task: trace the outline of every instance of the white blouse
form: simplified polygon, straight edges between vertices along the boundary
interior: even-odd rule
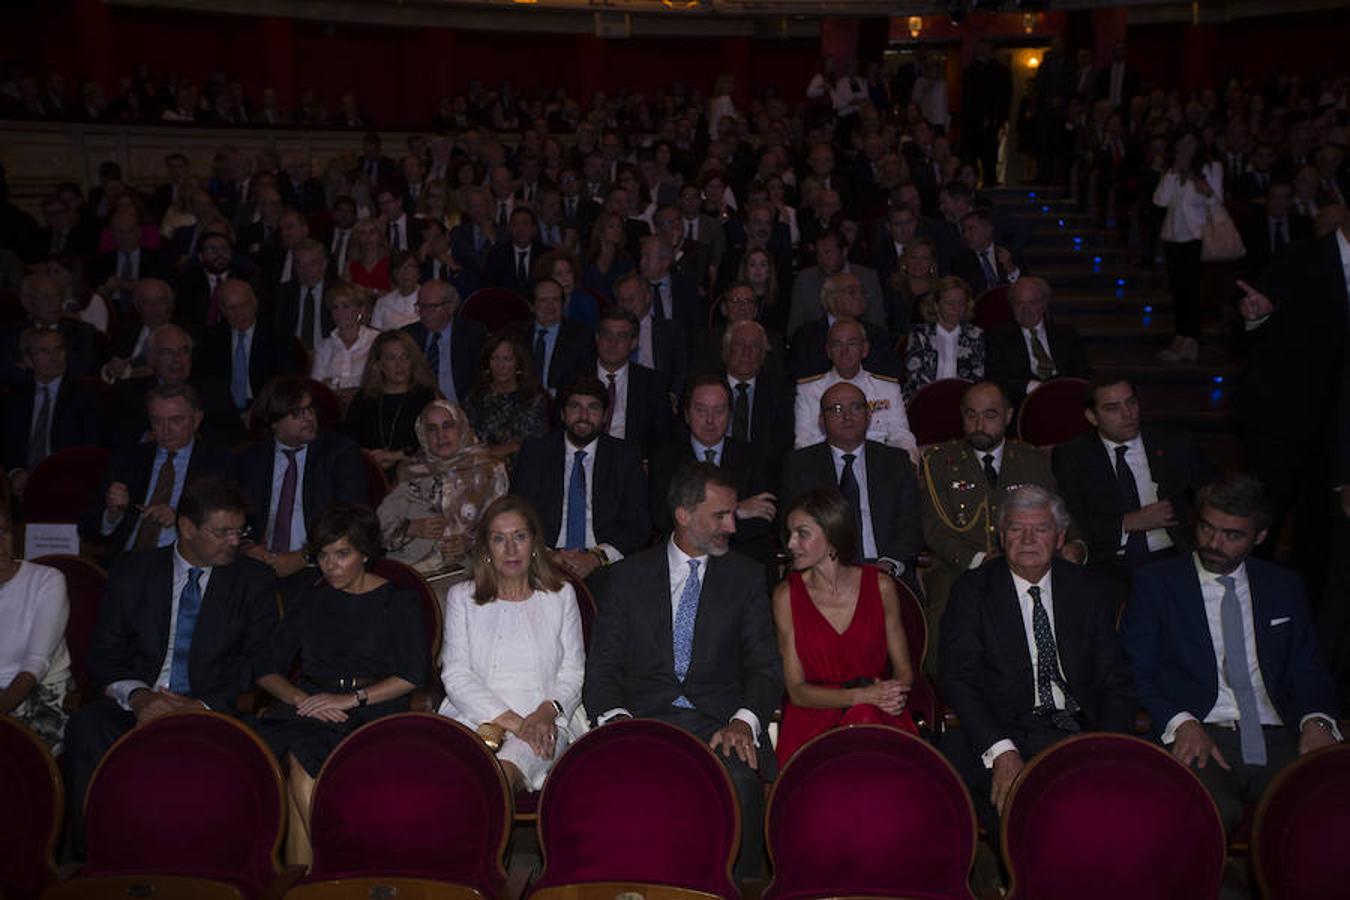
[[[380,332],[368,326],[361,326],[354,344],[350,348],[345,345],[335,329],[327,338],[322,339],[316,347],[314,360],[311,371],[311,377],[335,389],[355,388],[360,386],[367,359],[374,341]]]
[[[1183,184],[1178,174],[1172,171],[1167,172],[1160,181],[1153,197],[1153,203],[1157,206],[1167,208],[1160,233],[1161,240],[1171,242],[1186,242],[1201,239],[1210,208],[1222,205],[1224,172],[1222,164],[1212,160],[1203,167],[1203,176],[1213,194],[1207,198],[1195,189],[1195,178],[1190,178]]]
[[[371,326],[380,332],[403,327],[419,320],[415,307],[419,291],[414,290],[411,294],[401,295],[396,288],[381,296],[377,301],[372,315]]]
[[[56,569],[22,560],[15,575],[0,587],[0,688],[7,687],[21,672],[30,672],[41,684],[61,688],[66,680],[70,665],[64,635],[69,613],[69,603],[64,575]]]
[[[473,600],[474,582],[470,580],[452,586],[447,593],[442,654],[442,681],[447,695],[439,712],[474,729],[510,710],[526,716],[546,700],[555,700],[563,706],[562,719],[570,719],[580,703],[585,664],[580,615],[574,590],[568,583],[556,592],[536,591],[525,601],[494,601],[480,606]]]

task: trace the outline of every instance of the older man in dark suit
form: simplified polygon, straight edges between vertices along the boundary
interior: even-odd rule
[[[59,331],[65,338],[65,372],[72,377],[97,374],[96,331],[88,323],[63,316],[62,310],[63,298],[59,283],[49,274],[35,273],[24,277],[21,283],[20,300],[27,314],[23,320],[7,324],[0,329],[0,383],[11,386],[22,386],[31,382],[31,376],[21,365],[20,335],[27,329],[49,329]]]
[[[444,281],[432,280],[420,286],[416,306],[419,320],[402,328],[424,352],[428,364],[436,376],[438,388],[443,396],[452,402],[461,403],[468,395],[476,375],[478,358],[487,334],[486,328],[476,320],[456,317],[461,298],[454,287]]]
[[[592,330],[581,320],[563,318],[563,290],[561,284],[552,278],[543,278],[534,284],[532,294],[533,318],[518,324],[518,333],[525,345],[530,347],[536,371],[545,387],[553,394],[582,374],[587,374],[593,369],[595,358],[595,340]]]
[[[566,569],[581,578],[645,546],[651,532],[645,479],[636,447],[606,434],[602,431],[608,402],[607,390],[592,376],[585,375],[562,389],[557,397],[563,429],[523,443],[512,473],[512,491],[528,499],[540,514],[547,545],[555,547],[557,559]]]
[[[1042,279],[1026,275],[1010,288],[1009,296],[1014,322],[986,332],[986,377],[1000,385],[1016,406],[1039,384],[1056,377],[1091,378],[1092,369],[1077,331],[1071,327],[1052,323],[1047,316],[1052,288]]]
[[[1194,553],[1150,565],[1137,573],[1124,625],[1125,642],[1139,696],[1149,715],[1154,732],[1180,762],[1192,768],[1214,798],[1229,831],[1239,823],[1245,804],[1256,803],[1276,773],[1299,756],[1341,740],[1334,686],[1319,655],[1302,585],[1293,572],[1249,556],[1271,522],[1264,487],[1252,477],[1235,474],[1200,491]]]
[[[73,856],[83,856],[83,800],[91,775],[106,751],[123,734],[140,724],[183,710],[206,709],[233,715],[237,696],[251,688],[277,616],[273,574],[266,566],[238,555],[248,501],[230,484],[214,478],[196,481],[183,492],[176,518],[177,538],[173,545],[125,556],[111,572],[92,638],[88,661],[90,677],[105,697],[78,710],[67,723],[63,763]]]
[[[296,373],[297,364],[289,336],[278,336],[270,322],[259,318],[259,302],[250,285],[242,280],[232,279],[221,283],[217,297],[223,320],[205,331],[197,357],[197,369],[202,374],[220,379],[227,383],[234,408],[242,413],[265,384],[278,375]]]
[[[1132,732],[1136,708],[1130,673],[1114,628],[1116,607],[1102,592],[1099,580],[1087,570],[1056,557],[1064,542],[1069,514],[1057,496],[1038,486],[1025,486],[1005,496],[998,516],[1003,553],[960,578],[953,588],[942,623],[940,675],[941,694],[960,719],[961,727],[945,734],[942,749],[967,782],[983,823],[992,835],[998,831],[998,814],[1019,771],[1034,754],[1075,733],[1086,731]]]
[[[647,717],[669,722],[706,741],[725,763],[739,797],[744,825],[736,875],[753,878],[763,869],[763,780],[771,778],[777,769],[767,733],[768,721],[781,698],[783,682],[762,568],[728,548],[735,527],[736,487],[723,469],[708,463],[694,463],[681,469],[672,482],[668,499],[676,527],[670,539],[619,564],[609,572],[600,600],[583,691],[584,704],[599,726],[624,717]]]
[[[596,335],[596,376],[605,388],[609,397],[603,427],[604,433],[627,441],[637,448],[641,457],[646,458],[665,441],[671,431],[673,399],[669,375],[630,360],[639,345],[639,323],[632,313],[619,306],[611,306],[601,313]]]

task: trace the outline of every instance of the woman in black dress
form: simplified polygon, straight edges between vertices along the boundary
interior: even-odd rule
[[[323,578],[291,600],[272,640],[267,669],[256,683],[277,699],[257,721],[259,733],[286,766],[291,810],[286,856],[288,865],[310,863],[309,810],[314,781],[325,759],[345,736],[368,721],[409,709],[409,694],[426,681],[430,651],[417,595],[367,571],[368,563],[380,553],[382,544],[379,520],[367,507],[339,504],[325,510],[310,535],[310,547],[316,558]],[[300,676],[289,679],[298,657]]]
[[[392,473],[398,464],[413,456],[418,447],[414,426],[417,417],[430,401],[437,397],[436,380],[423,354],[409,335],[399,330],[382,332],[372,344],[359,391],[350,403],[343,429],[387,472]]]

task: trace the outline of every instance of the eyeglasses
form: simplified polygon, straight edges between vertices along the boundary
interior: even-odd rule
[[[218,540],[227,540],[233,538],[244,540],[250,535],[251,531],[250,527],[224,528],[218,528],[211,526],[204,525],[199,529]]]
[[[298,418],[316,415],[316,409],[313,403],[295,407],[287,411],[287,416],[293,416]]]
[[[416,310],[421,311],[432,311],[450,305],[450,301],[445,301],[438,303],[424,303],[419,301],[414,304]]]
[[[845,414],[856,415],[862,415],[868,411],[868,404],[864,401],[854,401],[849,403],[836,403],[822,407],[822,411],[825,415],[837,418],[843,418]]]

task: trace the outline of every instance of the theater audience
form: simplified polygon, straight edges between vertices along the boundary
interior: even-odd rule
[[[468,396],[476,376],[476,368],[487,333],[485,327],[475,320],[457,317],[461,298],[454,287],[444,282],[430,281],[420,287],[416,307],[419,319],[402,329],[422,352],[425,360],[435,377],[435,386],[443,397],[455,403]]]
[[[532,318],[516,325],[516,334],[531,350],[531,361],[542,385],[551,397],[561,387],[587,371],[594,365],[595,349],[594,332],[582,320],[564,317],[565,294],[562,285],[552,277],[542,277],[535,281],[531,293]]]
[[[349,281],[382,295],[391,289],[390,267],[391,253],[387,240],[378,220],[371,218],[365,218],[357,221],[352,228],[351,243],[347,259],[347,267],[344,276]]]
[[[276,334],[271,322],[259,319],[259,301],[247,281],[231,279],[220,283],[216,295],[222,321],[206,329],[197,356],[197,369],[202,375],[222,380],[228,384],[233,407],[243,416],[261,387],[278,375],[295,373],[297,366],[289,336]]]
[[[939,278],[937,243],[928,238],[920,237],[907,244],[898,261],[897,268],[888,283],[893,291],[893,301],[889,311],[889,323],[892,331],[903,333],[912,323],[916,317],[922,319],[920,311],[934,289]]]
[[[416,305],[422,267],[418,262],[417,254],[411,251],[402,251],[395,254],[391,266],[393,288],[380,296],[376,302],[370,325],[378,331],[402,328],[418,320]],[[432,275],[428,280],[439,276]]]
[[[456,565],[468,554],[474,530],[486,505],[506,492],[508,485],[506,468],[477,439],[462,409],[440,398],[429,403],[420,413],[415,425],[419,447],[419,453],[400,467],[397,484],[381,503],[378,511],[386,550],[391,558],[409,564],[425,575],[439,574]]]
[[[320,242],[307,239],[297,244],[294,253],[296,278],[278,287],[274,304],[274,327],[277,334],[297,337],[308,351],[312,351],[334,330],[331,312],[325,295],[337,282],[328,271],[326,251]]]
[[[786,694],[776,751],[780,765],[785,764],[802,745],[829,730],[854,724],[885,724],[914,733],[918,732],[906,706],[915,676],[900,611],[900,600],[894,583],[876,567],[855,565],[858,532],[847,501],[836,488],[815,488],[790,503],[784,518],[787,548],[792,560],[789,575],[773,592],[772,601]]]
[[[905,350],[904,373],[904,394],[912,398],[921,387],[934,381],[949,378],[961,378],[971,381],[981,381],[984,373],[984,334],[982,329],[970,323],[974,312],[974,302],[969,285],[955,275],[939,280],[934,286],[932,294],[920,304],[921,314],[926,321],[913,327]]]
[[[70,609],[65,578],[59,570],[14,557],[14,522],[9,509],[0,504],[0,591],[4,591],[0,610],[0,696],[0,715],[12,717],[30,728],[59,757],[67,718],[64,700],[73,686],[70,657],[64,635]]]
[[[1048,316],[1051,294],[1051,286],[1041,278],[1027,275],[1009,289],[1008,295],[1014,322],[985,332],[986,357],[985,372],[989,380],[998,383],[1016,406],[1042,383],[1056,377],[1091,378],[1092,370],[1077,329],[1051,321]]]
[[[57,330],[64,336],[66,348],[66,371],[73,377],[97,374],[96,331],[89,324],[62,315],[63,295],[59,282],[50,274],[40,272],[23,277],[20,287],[19,298],[26,316],[6,324],[0,332],[0,376],[5,386],[20,387],[31,378],[23,367],[19,336],[26,330]]]
[[[309,376],[335,391],[342,400],[349,401],[361,382],[374,341],[380,333],[377,329],[366,324],[371,314],[370,292],[358,286],[343,282],[336,285],[325,294],[325,304],[334,323],[332,332],[317,344]]]
[[[441,671],[446,696],[439,712],[479,732],[493,746],[512,791],[539,791],[553,763],[575,738],[570,721],[580,704],[585,665],[580,613],[574,587],[563,580],[551,560],[538,514],[521,498],[508,494],[488,504],[475,530],[472,577],[452,587],[447,595]]]
[[[255,727],[287,770],[289,821],[285,856],[288,864],[308,865],[313,859],[309,841],[311,801],[315,780],[324,761],[345,736],[370,721],[409,709],[409,693],[426,682],[430,666],[420,598],[410,590],[395,585],[369,570],[382,548],[379,521],[367,507],[335,503],[318,518],[308,544],[323,578],[287,600],[284,614],[256,667],[258,685],[275,698]],[[293,680],[297,664],[301,675]]]
[[[885,329],[862,318],[865,312],[865,298],[861,283],[854,273],[840,272],[826,279],[822,285],[820,303],[823,313],[817,318],[800,326],[792,338],[788,361],[789,371],[800,380],[828,372],[832,361],[829,345],[829,332],[842,319],[851,319],[863,330],[866,342],[862,365],[869,373],[896,380],[902,372],[902,364]]]
[[[352,398],[342,428],[363,449],[382,470],[391,471],[415,452],[417,445],[414,427],[417,416],[437,395],[434,375],[411,337],[405,331],[390,331],[379,334],[373,341],[359,390]]]
[[[825,312],[824,305],[825,286],[830,277],[842,273],[848,273],[855,276],[864,298],[864,311],[860,317],[874,326],[885,329],[886,314],[880,285],[875,270],[848,262],[845,237],[831,228],[815,238],[815,250],[816,264],[799,272],[793,284],[786,331],[789,342],[795,342],[798,329],[820,317]]]
[[[549,396],[540,383],[527,349],[512,332],[504,331],[491,335],[483,345],[476,380],[465,403],[465,411],[475,432],[495,456],[509,460],[513,458],[523,440],[544,435],[548,430]]]

